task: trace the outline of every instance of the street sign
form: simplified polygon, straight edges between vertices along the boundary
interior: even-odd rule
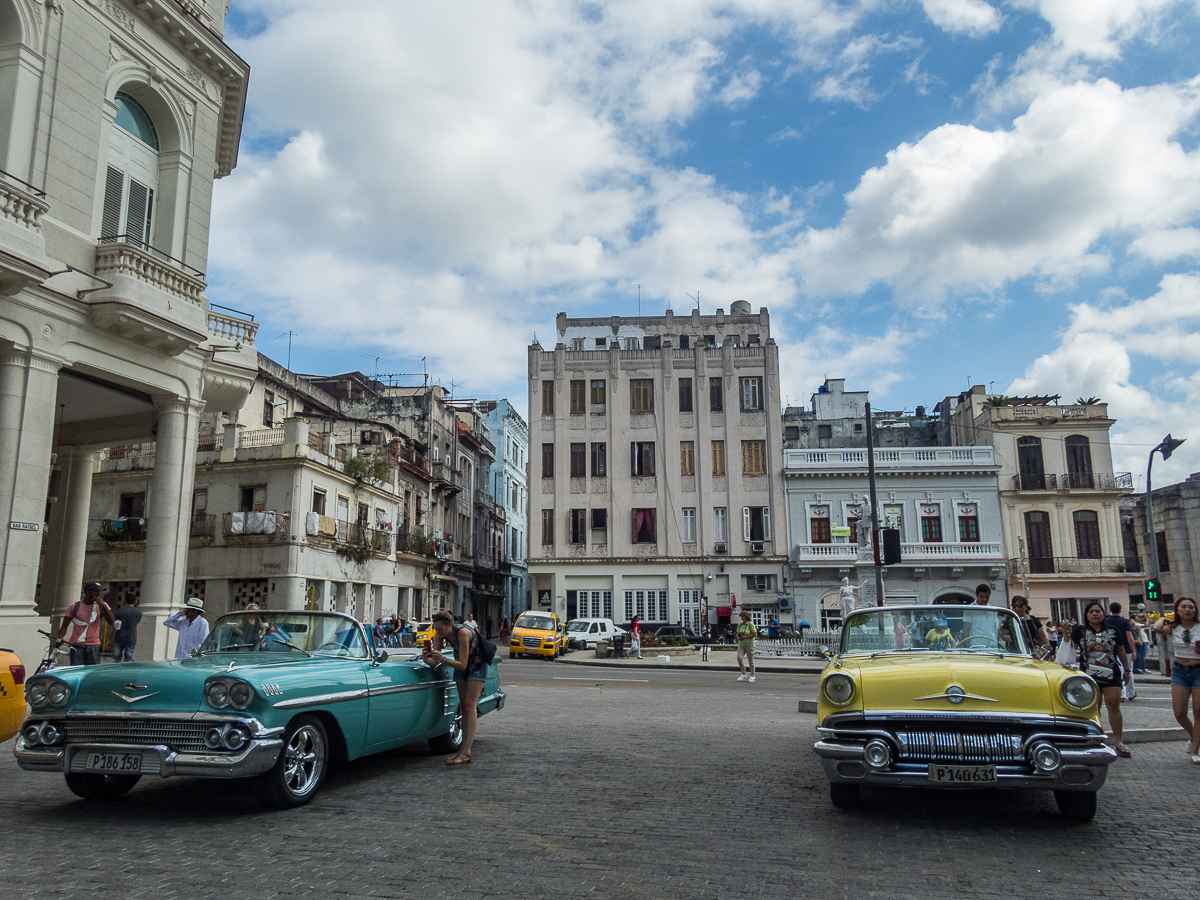
[[[849,537],[851,533],[851,529],[847,526],[831,526],[830,532],[832,537]]]
[[[40,525],[36,523],[11,521],[9,526],[11,530],[17,530],[35,532],[40,531]]]

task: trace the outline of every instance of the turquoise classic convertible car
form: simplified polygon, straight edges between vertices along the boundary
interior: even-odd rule
[[[22,769],[64,773],[69,789],[85,799],[113,799],[129,791],[143,775],[233,778],[253,776],[264,802],[283,808],[305,804],[319,787],[333,756],[348,760],[425,739],[439,753],[454,752],[462,742],[457,693],[449,667],[430,668],[414,650],[377,651],[360,622],[339,613],[260,611],[221,616],[195,657],[183,660],[58,668],[27,680],[24,691],[32,713],[22,727],[14,752]],[[505,697],[493,662],[477,708],[480,714],[503,708]]]

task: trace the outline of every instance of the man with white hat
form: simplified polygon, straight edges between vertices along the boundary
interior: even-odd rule
[[[203,616],[204,601],[196,596],[186,600],[185,607],[170,616],[162,623],[167,627],[177,630],[179,635],[174,659],[189,659],[193,651],[198,650],[209,633],[209,625]]]

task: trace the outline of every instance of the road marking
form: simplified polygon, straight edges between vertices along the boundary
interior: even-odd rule
[[[583,681],[592,683],[596,683],[602,681],[606,683],[617,682],[642,683],[649,683],[649,679],[633,679],[595,678],[591,678],[564,676],[554,676],[554,680],[562,680]]]

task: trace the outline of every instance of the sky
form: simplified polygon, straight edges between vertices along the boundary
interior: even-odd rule
[[[665,0],[599,3],[564,0],[462,0],[436,4],[389,0],[233,0],[225,38],[252,67],[238,168],[215,185],[208,273],[209,300],[256,315],[260,351],[303,373],[360,371],[418,384],[424,372],[460,397],[506,397],[525,410],[528,344],[555,344],[554,316],[638,315],[699,308],[707,315],[740,299],[770,310],[787,402],[803,406],[826,377],[847,378],[847,390],[869,389],[876,408],[913,410],[981,383],[997,394],[1097,397],[1109,404],[1115,471],[1131,471],[1142,489],[1148,452],[1167,432],[1189,439],[1168,462],[1156,461],[1154,483],[1161,486],[1200,470],[1200,0]]]

